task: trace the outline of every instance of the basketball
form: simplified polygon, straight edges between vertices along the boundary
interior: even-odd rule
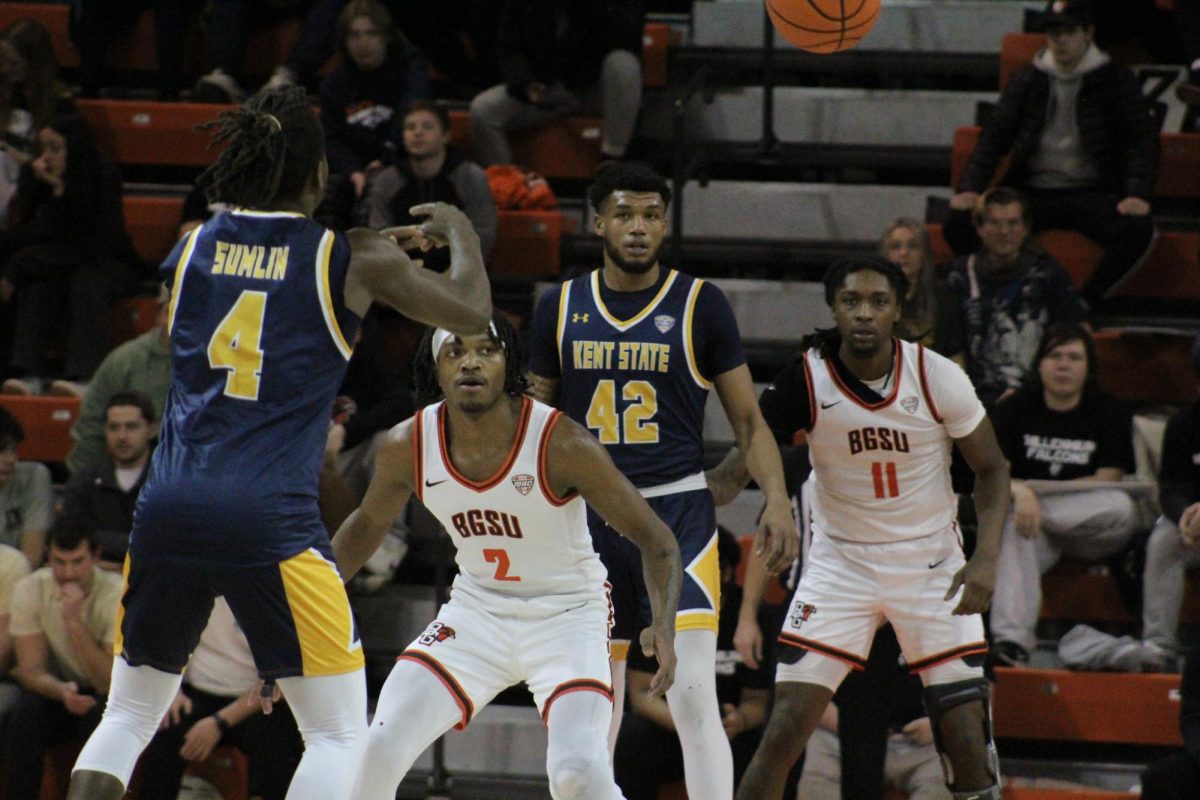
[[[829,54],[853,47],[871,30],[879,15],[881,0],[765,0],[767,10],[772,23],[777,31],[795,46],[812,53]]]

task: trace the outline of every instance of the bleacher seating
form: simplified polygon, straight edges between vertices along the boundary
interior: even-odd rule
[[[999,88],[1002,92],[1008,81],[1016,71],[1027,64],[1031,63],[1037,52],[1046,46],[1046,38],[1044,34],[1037,34],[1018,32],[1006,34],[1002,40],[1000,56],[999,83]]]
[[[18,446],[17,455],[20,460],[63,463],[71,447],[70,429],[79,415],[80,399],[74,397],[26,396],[0,395],[0,404],[17,418],[25,432],[25,440]]]

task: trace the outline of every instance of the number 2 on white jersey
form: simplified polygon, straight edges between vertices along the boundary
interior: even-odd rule
[[[207,353],[211,368],[228,370],[224,394],[236,399],[258,400],[263,362],[261,342],[267,296],[267,292],[246,290],[241,293],[231,309],[216,328],[208,344]]]

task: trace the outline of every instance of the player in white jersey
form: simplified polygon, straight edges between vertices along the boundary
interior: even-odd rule
[[[413,492],[444,525],[455,544],[460,573],[435,621],[401,654],[379,697],[356,799],[391,800],[412,763],[441,733],[468,724],[473,713],[510,685],[526,681],[549,731],[547,770],[554,799],[613,800],[620,797],[608,759],[606,738],[613,707],[608,645],[611,616],[605,569],[591,545],[584,500],[640,547],[654,621],[640,635],[641,645],[659,658],[660,669],[651,682],[651,692],[662,696],[674,681],[674,623],[682,578],[679,550],[672,532],[654,513],[590,433],[558,411],[525,396],[518,341],[510,325],[498,316],[487,334],[461,338],[440,329],[425,336],[415,364],[418,394],[445,397],[392,430],[379,450],[375,475],[361,506],[344,523],[334,539],[334,552],[345,577],[351,577],[374,551]]]
[[[924,680],[926,706],[954,800],[999,800],[998,766],[992,741],[988,689],[981,667],[987,648],[980,614],[989,604],[994,585],[999,538],[1009,495],[1008,467],[983,408],[965,374],[949,359],[892,336],[906,292],[906,278],[898,267],[873,257],[838,261],[825,276],[825,294],[837,327],[809,336],[802,344],[803,353],[759,399],[766,419],[777,434],[806,429],[815,483],[812,505],[813,544],[780,637],[776,700],[762,743],[737,792],[741,800],[780,798],[786,777],[833,694],[850,669],[863,669],[876,630],[886,619],[893,624],[908,666]],[[980,525],[975,553],[965,562],[955,519],[956,504],[949,476],[951,445],[957,445],[976,476],[975,501]],[[731,484],[717,491],[724,496],[747,480],[736,451],[709,478]]]

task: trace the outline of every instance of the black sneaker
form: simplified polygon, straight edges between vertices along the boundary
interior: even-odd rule
[[[1024,667],[1029,665],[1029,654],[1026,649],[1011,641],[1003,640],[992,644],[991,653],[995,665],[1009,667]]]

